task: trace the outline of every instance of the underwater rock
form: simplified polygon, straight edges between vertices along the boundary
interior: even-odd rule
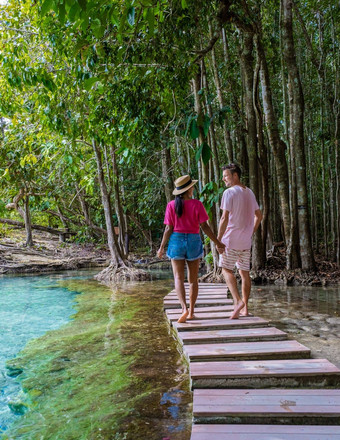
[[[20,368],[8,365],[6,366],[7,372],[7,376],[12,377],[16,377],[23,373],[23,370]]]
[[[28,410],[28,406],[24,403],[19,401],[17,402],[9,402],[8,405],[11,411],[16,415],[22,415]]]

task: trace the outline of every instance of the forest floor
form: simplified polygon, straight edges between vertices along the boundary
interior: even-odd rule
[[[285,248],[277,246],[267,253],[267,264],[265,269],[259,270],[254,273],[252,277],[254,283],[258,284],[269,283],[267,284],[286,285],[298,285],[321,286],[340,284],[340,267],[334,262],[326,260],[322,254],[315,253],[315,257],[316,271],[308,271],[300,269],[288,270],[285,268],[286,258]]]
[[[25,240],[25,232],[22,230],[11,230],[9,234],[0,236],[0,274],[21,273],[35,273],[95,267],[104,267],[109,265],[110,259],[110,253],[106,246],[102,246],[95,244],[88,244],[62,243],[55,237],[50,234],[38,231],[34,231],[34,246],[30,248],[24,246]]]
[[[30,248],[25,247],[25,232],[20,229],[11,229],[8,233],[0,235],[0,274],[21,273],[34,273],[108,266],[110,262],[110,254],[107,246],[93,243],[80,244],[69,242],[63,243],[50,234],[34,230],[34,247]],[[340,267],[334,262],[326,261],[322,255],[316,255],[316,271],[304,271],[300,269],[290,270],[285,269],[285,247],[276,247],[267,253],[267,268],[256,271],[251,271],[251,277],[254,284],[299,285],[322,286],[340,284]],[[171,269],[168,259],[160,260],[154,255],[144,252],[131,253],[129,257],[130,261],[145,269]],[[200,281],[211,282],[224,282],[222,273],[202,275]],[[202,271],[204,271],[204,261],[202,261]]]

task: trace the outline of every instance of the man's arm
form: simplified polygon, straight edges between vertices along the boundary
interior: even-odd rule
[[[218,240],[222,241],[221,240],[225,232],[228,225],[229,217],[229,211],[225,210],[223,210],[223,213],[219,223],[218,234]]]
[[[263,217],[262,213],[260,209],[258,209],[255,211],[254,220],[254,227],[253,234],[255,234],[261,222]]]

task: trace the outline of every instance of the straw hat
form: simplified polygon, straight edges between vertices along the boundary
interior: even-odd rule
[[[174,181],[176,189],[173,191],[173,195],[177,195],[181,194],[185,192],[190,188],[195,185],[198,181],[199,180],[192,180],[190,176],[188,175],[187,175],[179,177],[175,182]]]

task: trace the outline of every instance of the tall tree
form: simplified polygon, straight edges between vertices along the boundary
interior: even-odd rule
[[[314,269],[315,265],[313,253],[311,236],[307,184],[304,133],[304,99],[300,76],[297,64],[294,43],[292,7],[293,0],[282,0],[282,7],[283,11],[282,18],[282,34],[283,50],[288,76],[289,109],[290,113],[290,143],[294,153],[297,188],[299,235],[301,262],[303,269]]]

